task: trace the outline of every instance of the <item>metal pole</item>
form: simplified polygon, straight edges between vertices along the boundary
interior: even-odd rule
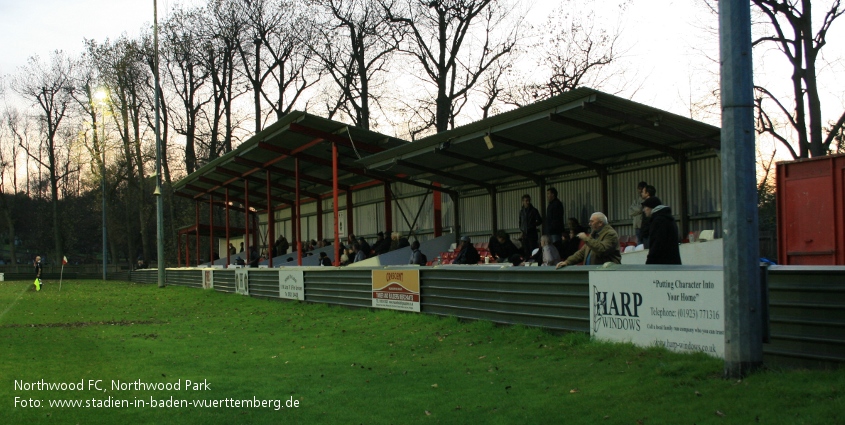
[[[104,109],[101,105],[101,148],[103,153],[102,168],[102,248],[103,265],[102,274],[102,279],[104,282],[107,278],[107,261],[108,257],[107,248],[107,215],[106,211],[107,205],[106,198],[107,194],[106,183],[106,170],[105,163],[106,159],[105,146],[105,130]]]
[[[157,18],[157,1],[154,0],[154,48],[155,52],[154,57],[155,113],[156,155],[156,187],[155,191],[156,197],[157,248],[157,280],[159,289],[165,287],[165,269],[163,223],[163,204],[161,186],[161,179],[162,159],[160,129],[160,110],[159,87],[158,35]]]
[[[722,187],[722,223],[724,231],[725,356],[724,372],[727,378],[741,378],[762,363],[762,349],[760,293],[759,246],[755,164],[755,143],[751,44],[750,3],[746,0],[721,0],[719,4],[720,34],[722,123],[721,133]]]
[[[296,220],[295,224],[296,228],[297,242],[297,265],[302,266],[302,241],[301,216],[300,183],[300,162],[298,156],[295,160],[295,200]]]
[[[333,212],[334,234],[334,266],[340,266],[340,251],[339,228],[338,221],[339,223],[339,213],[338,209],[339,205],[338,184],[338,158],[337,143],[332,141],[332,161],[333,183],[332,191],[333,197]]]
[[[271,191],[272,187],[271,182],[271,172],[268,168],[266,171],[266,182],[267,204],[267,243],[268,263],[268,267],[273,268],[273,256],[278,254],[276,253],[271,254],[275,238],[274,230],[275,224],[275,213],[273,208]]]
[[[229,191],[228,186],[225,190],[225,209],[226,231],[226,268],[231,264],[230,251],[229,247],[231,243],[230,240],[230,229],[229,206]]]

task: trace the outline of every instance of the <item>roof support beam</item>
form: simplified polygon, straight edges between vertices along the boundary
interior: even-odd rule
[[[582,106],[584,110],[645,128],[688,141],[699,143],[711,148],[717,149],[721,149],[721,145],[720,140],[715,140],[711,138],[688,134],[674,127],[662,124],[659,120],[651,120],[628,114],[624,112],[599,105],[592,102],[585,102]],[[718,131],[714,136],[719,136]]]
[[[515,140],[494,134],[490,134],[491,139],[495,142],[536,153],[549,157],[576,164],[592,169],[600,173],[607,170],[604,165],[560,152]]]
[[[550,114],[549,119],[553,122],[576,128],[611,138],[620,141],[659,151],[669,155],[677,159],[682,153],[681,151],[655,142],[602,127],[557,114]]]
[[[403,166],[413,168],[437,176],[441,176],[475,185],[487,189],[488,191],[494,189],[495,185],[470,178],[462,176],[461,175],[432,168],[407,161],[403,160],[397,160],[397,164]]]
[[[419,187],[432,190],[437,190],[451,194],[457,193],[455,191],[441,188],[428,184],[415,181],[407,178],[389,175],[371,170],[338,165],[336,169],[366,177],[374,178],[383,182],[400,182]],[[332,161],[323,159],[318,157],[302,153],[293,154],[291,150],[281,147],[260,143],[259,148],[291,156],[315,164],[326,167],[332,167]]]
[[[384,151],[385,148],[358,141],[356,142],[352,142],[351,137],[346,137],[336,134],[326,132],[296,123],[292,123],[289,127],[289,131],[296,133],[323,139],[351,148],[371,153],[376,153]]]
[[[280,174],[291,178],[295,178],[295,172],[281,168],[277,166],[263,164],[259,162],[240,157],[234,157],[233,161],[238,164],[256,168],[261,168],[269,170],[275,174]],[[303,175],[299,178],[318,184],[331,188],[333,184],[332,181],[306,175]],[[341,184],[338,186],[342,190],[349,190],[349,186]],[[279,158],[287,158],[289,155],[283,155]],[[259,148],[263,148],[269,150],[262,146],[264,144],[259,144]]]
[[[507,173],[524,177],[537,183],[538,185],[545,181],[544,177],[540,175],[497,163],[488,162],[477,158],[438,148],[434,151],[439,154],[463,161],[501,171]]]

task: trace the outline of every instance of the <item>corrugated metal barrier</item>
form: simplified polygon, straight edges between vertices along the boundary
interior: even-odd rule
[[[771,266],[768,271],[769,324],[770,342],[764,346],[764,360],[782,364],[805,365],[830,365],[845,362],[845,267],[826,266]]]
[[[543,267],[520,267],[500,269],[489,267],[463,266],[421,267],[421,313],[539,327],[555,331],[589,332],[589,311],[588,272],[586,268],[575,267],[557,271]],[[769,343],[764,344],[764,359],[767,364],[825,367],[845,363],[845,267],[818,267],[772,266],[765,272],[767,286]],[[357,307],[372,306],[371,268],[303,268],[306,301]],[[279,294],[277,269],[249,270],[249,291],[252,296],[276,298]],[[168,284],[196,287],[202,287],[201,269],[167,269]],[[214,270],[214,286],[217,291],[235,292],[235,270]],[[155,283],[155,270],[132,272],[132,281]]]

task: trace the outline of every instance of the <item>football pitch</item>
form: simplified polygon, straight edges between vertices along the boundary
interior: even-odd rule
[[[30,282],[0,282],[0,423],[160,424],[281,423],[322,424],[709,424],[802,424],[845,423],[845,368],[831,371],[771,369],[759,371],[740,381],[722,379],[723,361],[703,355],[676,354],[663,349],[597,342],[582,334],[554,335],[537,329],[382,310],[352,309],[299,302],[269,300],[197,289],[116,282],[73,280],[62,283],[47,281],[38,293]]]

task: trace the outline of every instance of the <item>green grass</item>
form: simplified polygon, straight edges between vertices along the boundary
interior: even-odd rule
[[[486,322],[464,323],[454,319],[387,311],[354,310],[317,304],[272,301],[188,288],[92,281],[65,281],[59,293],[56,283],[48,283],[41,292],[32,292],[30,282],[0,282],[0,423],[100,423],[213,424],[224,423],[383,424],[447,423],[462,424],[711,424],[845,424],[845,371],[770,370],[757,373],[740,382],[721,379],[722,361],[703,355],[681,355],[660,349],[596,342],[580,334],[557,336],[526,327],[498,327]],[[299,408],[155,408],[149,407],[97,408],[50,407],[47,400],[107,398],[132,400],[169,399],[249,399],[298,400]],[[100,379],[109,391],[16,391],[14,381],[77,382]],[[140,381],[163,384],[182,380],[182,391],[110,391],[111,381]],[[41,399],[41,408],[14,407],[15,397]],[[208,391],[185,391],[185,379],[210,383]]]

